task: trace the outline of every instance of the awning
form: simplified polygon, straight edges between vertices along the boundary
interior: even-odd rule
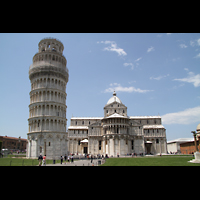
[[[149,141],[144,142],[146,143],[153,144],[151,143],[153,142]]]
[[[82,143],[88,143],[88,139],[85,139],[80,142]]]

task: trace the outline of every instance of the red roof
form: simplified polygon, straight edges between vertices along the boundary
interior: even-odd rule
[[[1,137],[6,139],[10,139],[19,140],[19,136],[18,138],[16,137],[12,137],[4,136],[0,136]],[[20,140],[27,141],[27,139],[20,138]]]

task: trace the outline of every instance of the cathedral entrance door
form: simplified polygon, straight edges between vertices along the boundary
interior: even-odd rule
[[[87,147],[84,147],[84,152],[83,153],[87,154]]]
[[[149,154],[151,153],[151,150],[152,142],[148,141],[145,143],[146,151],[146,153]]]
[[[150,154],[150,145],[147,145],[147,154]]]

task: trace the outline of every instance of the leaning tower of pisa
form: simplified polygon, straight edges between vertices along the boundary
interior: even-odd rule
[[[27,147],[27,157],[33,158],[38,157],[40,153],[47,156],[47,159],[58,159],[62,155],[67,154],[67,142],[66,121],[67,123],[66,114],[66,99],[67,95],[66,92],[66,86],[68,81],[69,75],[67,67],[66,68],[67,61],[63,54],[64,46],[59,40],[51,38],[46,38],[41,40],[38,45],[39,49],[37,53],[33,56],[33,62],[29,69],[29,77],[31,84],[30,98],[29,113],[29,120],[28,118],[29,129],[27,135],[28,142]]]

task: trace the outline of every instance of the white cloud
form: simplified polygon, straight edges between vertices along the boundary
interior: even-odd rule
[[[195,46],[195,42],[194,41],[190,41],[190,44],[193,48]]]
[[[180,60],[180,57],[176,57],[178,58],[173,58],[172,61],[174,62]]]
[[[167,35],[168,36],[172,34],[173,33],[166,33]]]
[[[200,58],[200,53],[194,57],[195,58]]]
[[[143,58],[141,57],[135,60],[135,62],[137,62],[141,60]]]
[[[162,118],[162,123],[165,124],[190,124],[194,123],[199,122],[200,116],[200,106],[196,106],[198,107],[190,108],[189,108],[183,111],[172,113],[164,114],[166,115],[161,116]]]
[[[200,46],[200,39],[198,39],[197,42],[198,46]]]
[[[147,49],[147,51],[148,53],[152,51],[155,51],[154,47],[151,46],[151,47]]]
[[[178,45],[182,48],[186,48],[188,47],[184,44],[183,44]]]
[[[134,86],[128,87],[122,87],[121,84],[115,83],[112,84],[111,82],[110,86],[112,87],[105,89],[104,93],[105,91],[105,93],[109,92],[113,92],[115,90],[116,92],[120,91],[118,92],[129,92],[129,93],[133,92],[144,93],[149,92],[154,90],[141,90],[143,89],[132,87]]]
[[[200,38],[196,40],[192,40],[191,39],[190,44],[193,48],[195,46],[200,46]]]
[[[134,64],[132,63],[125,63],[122,65],[126,66],[124,67],[131,66],[131,70],[135,69],[134,68]]]
[[[170,75],[168,73],[167,75],[155,77],[154,79],[154,77],[150,77],[150,80],[161,80],[161,79],[166,77]]]
[[[182,83],[180,84],[175,86],[174,85],[172,89],[177,89],[184,86],[186,84]]]
[[[127,83],[131,84],[137,82],[135,80],[134,81],[130,81]]]
[[[188,77],[180,79],[174,79],[175,81],[179,81],[184,82],[191,83],[195,86],[193,87],[199,87],[200,85],[200,74],[195,75],[193,72],[188,72]]]
[[[104,48],[103,50],[106,51],[111,51],[115,52],[120,56],[125,56],[128,54],[121,48],[117,47],[117,45],[115,41],[103,41],[99,42],[99,41],[96,43],[100,44],[98,43],[109,44],[110,46]]]

